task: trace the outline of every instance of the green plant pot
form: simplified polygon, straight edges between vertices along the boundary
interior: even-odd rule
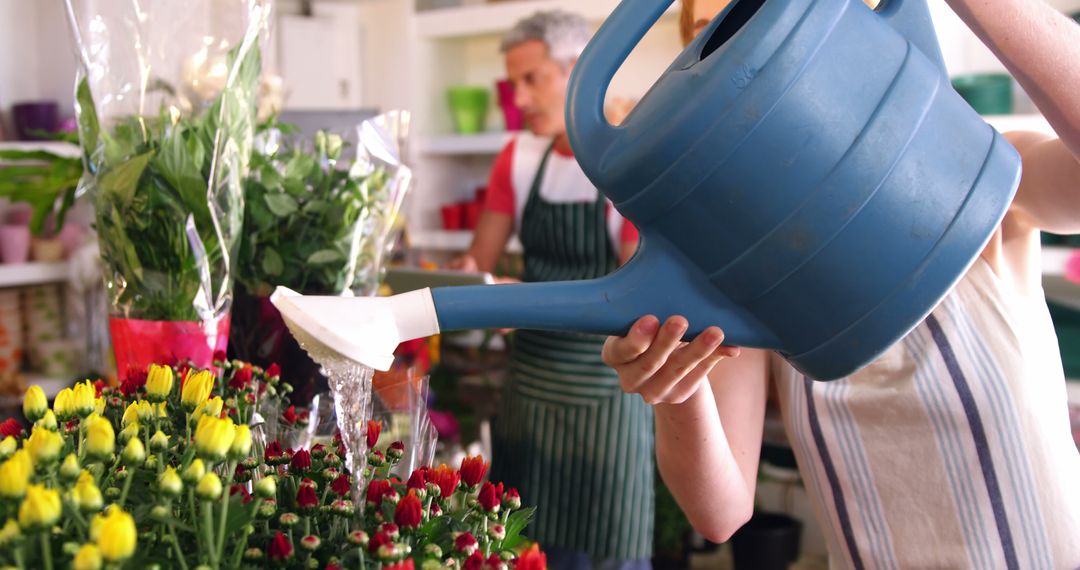
[[[489,91],[484,87],[459,86],[450,88],[448,94],[449,103],[456,131],[460,134],[474,134],[484,131],[490,103]]]
[[[955,90],[981,115],[1003,115],[1012,113],[1013,107],[1013,78],[1007,74],[999,73],[985,73],[957,76],[952,79],[952,84]]]

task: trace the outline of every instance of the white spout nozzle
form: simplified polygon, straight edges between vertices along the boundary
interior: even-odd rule
[[[388,370],[393,362],[393,352],[401,342],[435,335],[440,331],[434,302],[429,288],[388,297],[304,296],[283,287],[278,287],[270,299],[279,311],[292,333],[313,359],[320,363],[337,355],[382,371]]]

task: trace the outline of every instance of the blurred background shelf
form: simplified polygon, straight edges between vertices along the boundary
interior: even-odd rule
[[[424,154],[431,156],[490,156],[498,154],[511,138],[513,133],[502,131],[471,135],[451,135],[433,136],[422,139],[419,150]]]
[[[0,265],[0,288],[21,287],[63,282],[68,280],[69,266],[68,262],[44,263],[31,262],[22,264]]]
[[[41,151],[45,151],[62,156],[74,158],[81,156],[80,147],[69,143],[56,141],[25,141],[9,142],[0,142],[0,150]]]
[[[417,248],[436,251],[463,252],[468,249],[471,244],[473,234],[471,230],[432,230],[417,232],[410,234],[410,244]],[[521,244],[515,236],[508,245],[507,251],[511,253],[521,253]]]
[[[599,22],[606,18],[619,3],[619,0],[529,0],[527,1],[505,2],[429,9],[418,12],[416,23],[416,28],[419,36],[429,39],[450,39],[489,34],[497,34],[509,30],[517,21],[538,11],[557,9],[576,11],[592,22]],[[675,1],[665,14],[665,18],[677,15],[681,2]]]

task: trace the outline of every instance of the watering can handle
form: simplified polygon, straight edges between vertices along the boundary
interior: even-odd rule
[[[582,164],[600,164],[599,159],[615,141],[619,131],[607,121],[604,111],[604,101],[607,90],[616,73],[634,48],[666,11],[674,0],[623,0],[609,16],[589,43],[575,65],[568,89],[566,118],[572,148]]]
[[[888,24],[902,34],[924,54],[929,60],[940,68],[943,73],[947,73],[946,67],[936,35],[927,0],[883,0],[886,4],[878,10],[878,14],[885,19]]]

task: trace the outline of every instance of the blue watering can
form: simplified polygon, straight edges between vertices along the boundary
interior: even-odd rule
[[[630,52],[673,0],[624,0],[600,29],[576,64],[568,98],[568,129],[577,160],[591,180],[642,233],[638,255],[616,273],[591,281],[433,289],[423,311],[438,326],[414,327],[397,318],[401,341],[438,330],[510,327],[623,335],[640,315],[685,315],[691,324],[687,340],[712,324],[724,328],[729,345],[775,349],[799,370],[820,381],[845,377],[876,357],[921,321],[976,259],[1007,210],[1020,180],[1018,153],[950,88],[925,0],[891,0],[876,12],[858,0],[736,0],[679,56],[618,128],[606,122],[602,107],[608,84]]]

